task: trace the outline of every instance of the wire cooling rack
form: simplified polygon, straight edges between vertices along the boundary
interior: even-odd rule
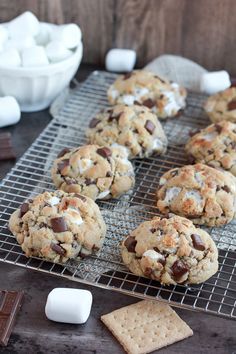
[[[31,258],[25,257],[21,249],[8,229],[7,223],[12,212],[26,199],[44,191],[54,189],[50,176],[50,169],[54,158],[63,147],[73,147],[86,143],[85,130],[91,118],[102,108],[107,107],[106,91],[108,87],[114,80],[116,76],[105,72],[94,72],[83,84],[72,91],[62,108],[55,114],[54,118],[6,177],[0,184],[0,261],[68,278],[75,281],[81,282],[143,298],[158,299],[175,306],[209,313],[230,318],[236,319],[236,221],[224,227],[207,229],[217,244],[219,252],[219,272],[203,284],[189,287],[184,285],[172,286],[161,286],[158,282],[144,278],[136,276],[127,271],[121,260],[119,246],[122,239],[143,220],[149,219],[158,214],[155,204],[155,193],[160,176],[169,169],[177,166],[181,166],[187,163],[183,147],[190,131],[205,127],[209,122],[201,109],[204,96],[190,93],[188,97],[188,104],[183,114],[179,118],[166,120],[163,125],[169,141],[168,152],[162,157],[156,156],[141,160],[134,160],[136,175],[136,184],[134,190],[119,199],[99,202],[108,230],[103,247],[97,256],[88,257],[80,262],[70,261],[65,264],[54,264],[35,257]]]

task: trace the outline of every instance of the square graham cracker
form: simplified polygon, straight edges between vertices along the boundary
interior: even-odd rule
[[[156,301],[145,300],[122,308],[101,317],[102,322],[104,323],[124,348],[127,353],[132,354],[143,354],[148,353],[179,341],[193,335],[193,331],[191,329],[176,313],[169,305]]]

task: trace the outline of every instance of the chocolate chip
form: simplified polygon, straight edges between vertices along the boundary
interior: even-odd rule
[[[86,200],[86,196],[85,198],[84,196],[77,193],[75,193],[74,196],[75,197],[83,201],[84,202],[86,202],[87,198]]]
[[[150,231],[151,233],[155,233],[157,230],[155,228],[151,228]]]
[[[42,222],[39,224],[39,228],[47,228],[48,226],[46,223]]]
[[[23,203],[20,207],[20,217],[22,217],[28,212],[29,208],[29,204],[27,203]]]
[[[224,185],[221,189],[227,192],[228,193],[232,192],[231,191],[229,187],[225,185],[225,187]]]
[[[66,252],[65,249],[64,249],[59,245],[55,243],[51,243],[51,246],[50,244],[51,249],[57,253],[58,254],[62,256],[64,256]]]
[[[188,266],[180,260],[178,260],[174,262],[171,268],[172,273],[174,278],[177,279],[181,278],[184,274],[186,274],[189,270]]]
[[[112,173],[113,172],[109,171],[106,173],[106,177],[112,177]]]
[[[150,98],[145,100],[144,100],[142,104],[147,107],[151,109],[151,108],[155,106],[155,102],[151,99]]]
[[[192,234],[191,237],[193,243],[193,247],[198,250],[203,251],[205,250],[205,245],[200,236],[196,234]]]
[[[158,262],[162,264],[163,266],[164,267],[166,263],[166,259],[164,257],[160,259],[158,259]]]
[[[94,184],[96,183],[89,178],[85,178],[85,185],[87,186],[93,184]]]
[[[193,155],[189,154],[188,155],[188,160],[190,164],[193,164],[195,161],[195,157]]]
[[[128,251],[129,252],[135,253],[135,249],[137,242],[135,239],[135,237],[130,236],[125,240],[124,244]]]
[[[66,160],[62,160],[62,161],[58,163],[57,167],[59,172],[62,173],[63,169],[69,165],[69,159],[64,159]]]
[[[70,149],[69,148],[65,148],[61,150],[57,156],[57,158],[61,158],[62,157],[66,154],[70,152]]]
[[[94,118],[90,121],[89,126],[89,128],[95,128],[98,124],[100,121],[99,119],[95,118]]]
[[[97,153],[103,157],[106,158],[112,155],[112,153],[110,149],[106,147],[101,148],[97,149]]]
[[[126,80],[130,78],[133,74],[133,72],[129,72],[127,73],[123,76],[123,80]]]
[[[146,130],[152,135],[155,129],[155,126],[152,121],[148,120],[147,120],[144,127],[145,127]]]
[[[142,105],[139,101],[135,100],[134,103],[134,105],[142,106]]]
[[[119,113],[115,115],[113,115],[111,114],[108,119],[108,122],[110,122],[114,120],[116,120],[118,123],[120,116],[124,113],[122,112]]]
[[[220,124],[216,124],[214,125],[217,132],[220,133],[221,133],[222,129],[223,129]]]
[[[64,218],[65,217],[54,217],[56,218],[51,218],[51,223],[52,229],[55,233],[59,233],[67,231],[68,229],[66,222]]]
[[[234,110],[236,109],[236,100],[232,100],[228,103],[227,107],[229,111]]]

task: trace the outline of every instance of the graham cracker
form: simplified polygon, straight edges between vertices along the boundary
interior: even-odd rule
[[[148,353],[179,341],[193,335],[193,331],[191,329],[176,313],[169,305],[156,301],[145,300],[114,311],[101,317],[102,322],[104,323],[124,348],[127,353],[132,354],[143,354]]]

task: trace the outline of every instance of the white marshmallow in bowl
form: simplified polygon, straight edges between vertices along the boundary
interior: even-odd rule
[[[11,96],[0,97],[0,128],[11,125],[15,124],[20,120],[21,114],[19,105],[15,98]]]
[[[33,37],[29,35],[29,36],[24,37],[16,39],[17,38],[8,39],[10,40],[6,41],[4,47],[5,49],[14,48],[20,51],[25,48],[31,47],[35,45],[35,41]]]
[[[19,53],[17,49],[11,48],[9,49],[7,49],[0,53],[0,67],[17,67],[21,66],[21,58]]]
[[[86,322],[89,316],[91,310],[92,302],[92,295],[90,291],[78,289],[70,288],[55,288],[49,293],[46,304],[45,309],[45,313],[48,319],[53,321],[66,323],[77,324],[82,324]]]
[[[221,70],[223,71],[209,72],[205,73],[201,75],[200,82],[200,91],[210,95],[212,95],[216,93],[224,90],[231,86],[231,84],[230,77],[227,71]]]
[[[27,48],[26,48],[22,50],[21,54],[22,58],[22,66],[25,67],[31,67],[48,65],[49,63],[45,50],[43,46],[35,46]]]
[[[126,49],[119,49],[115,48],[117,49],[111,49],[107,54],[105,60],[105,64],[106,68],[108,71],[117,72],[128,72],[133,70],[136,60],[136,53],[134,50]]]
[[[39,30],[39,22],[35,15],[31,12],[30,11],[26,11],[9,22],[7,23],[7,27],[11,38],[17,38],[24,37],[29,35],[34,36],[38,34]]]
[[[72,51],[66,48],[65,47],[60,41],[56,40],[48,43],[48,44],[46,47],[46,53],[49,60],[54,63],[57,62],[61,61],[69,57],[73,54]]]
[[[80,29],[78,25],[74,24],[67,24],[65,25],[55,26],[51,34],[51,39],[54,40],[61,42],[67,49],[72,49],[78,46],[81,41],[82,34]]]
[[[50,25],[46,23],[40,23],[39,27],[39,31],[37,35],[35,37],[36,44],[39,45],[45,46],[49,43],[51,35],[52,32],[54,27],[57,27],[50,24]]]

